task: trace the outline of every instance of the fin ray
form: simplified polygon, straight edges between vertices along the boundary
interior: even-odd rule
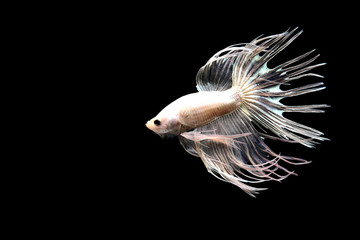
[[[280,155],[275,153],[265,144],[264,139],[280,140],[285,142],[301,144],[308,147],[312,147],[319,141],[327,140],[320,131],[288,119],[283,116],[283,112],[292,112],[315,113],[323,112],[322,108],[330,107],[325,104],[318,104],[289,106],[279,103],[281,99],[319,91],[325,88],[322,82],[314,83],[286,90],[280,90],[281,85],[290,85],[291,81],[308,76],[323,77],[317,74],[308,72],[326,63],[311,65],[320,55],[305,59],[316,50],[310,51],[276,66],[271,69],[267,67],[267,63],[295,40],[303,32],[296,29],[279,34],[255,39],[249,43],[232,45],[216,53],[198,72],[196,79],[198,91],[224,91],[234,87],[239,94],[242,103],[236,110],[219,117],[211,122],[179,135],[180,142],[186,151],[193,155],[201,158],[208,171],[216,177],[239,187],[252,196],[259,191],[266,188],[257,188],[247,185],[251,183],[259,183],[272,180],[280,181],[291,175],[297,175],[280,164],[284,162],[296,165],[305,164],[310,162],[299,158]]]
[[[264,142],[259,136],[256,130],[251,124],[250,120],[240,108],[229,114],[222,116],[211,122],[203,126],[194,129],[193,131],[182,133],[179,137],[180,142],[184,149],[190,153],[201,158],[209,172],[218,178],[231,183],[239,187],[252,196],[259,191],[265,189],[252,187],[247,185],[249,183],[258,183],[273,180],[280,181],[294,173],[279,165],[279,161],[282,160],[292,163],[291,157],[281,156],[273,152]],[[301,160],[297,159],[294,164]],[[283,171],[285,174],[278,173]]]

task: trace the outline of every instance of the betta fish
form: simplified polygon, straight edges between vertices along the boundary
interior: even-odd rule
[[[315,49],[283,63],[273,68],[268,68],[268,62],[295,40],[303,32],[296,28],[291,31],[265,37],[258,37],[249,43],[232,45],[216,53],[198,72],[196,78],[196,87],[198,91],[181,97],[169,104],[157,115],[146,123],[146,127],[162,137],[171,136],[178,136],[180,143],[188,153],[201,158],[208,171],[216,177],[239,187],[251,196],[266,188],[253,187],[254,184],[269,181],[280,181],[291,175],[297,175],[284,167],[283,162],[296,165],[310,163],[304,159],[278,154],[271,150],[265,142],[266,139],[279,140],[290,143],[298,143],[310,148],[320,141],[327,140],[320,131],[291,120],[283,116],[283,112],[321,113],[329,105],[321,104],[288,106],[281,103],[281,99],[297,96],[325,89],[323,82],[313,83],[290,89],[282,90],[281,85],[290,85],[291,81],[306,77],[323,77],[310,71],[326,63],[312,64],[320,55],[311,56]]]

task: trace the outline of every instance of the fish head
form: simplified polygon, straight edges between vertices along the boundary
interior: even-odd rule
[[[167,137],[176,136],[180,134],[182,125],[181,124],[176,117],[159,115],[150,120],[145,124],[147,128],[151,130],[157,134],[161,137]]]

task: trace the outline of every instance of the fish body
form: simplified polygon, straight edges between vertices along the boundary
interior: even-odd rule
[[[186,95],[176,100],[163,109],[156,117],[147,122],[146,126],[161,136],[170,135],[178,135],[184,132],[204,125],[223,115],[233,112],[238,108],[241,102],[241,98],[234,89],[230,89],[222,92],[217,91],[199,92]],[[160,124],[155,124],[156,120],[160,122]]]
[[[291,81],[310,76],[315,77],[323,77],[309,71],[324,64],[309,65],[320,55],[305,60],[314,50],[306,53],[270,69],[267,65],[269,61],[296,39],[303,31],[298,32],[294,30],[266,37],[255,39],[249,43],[229,46],[215,54],[199,71],[196,78],[198,92],[189,94],[179,98],[168,105],[145,125],[160,136],[178,136],[181,144],[188,153],[201,158],[208,171],[216,177],[239,187],[251,196],[264,188],[253,187],[250,184],[268,181],[280,181],[295,173],[282,166],[281,162],[297,165],[309,162],[299,158],[281,155],[272,151],[265,143],[265,139],[279,140],[291,143],[298,143],[308,147],[313,147],[319,141],[327,140],[320,131],[293,121],[284,117],[283,112],[319,113],[324,111],[320,108],[330,107],[325,104],[320,104],[289,106],[280,103],[281,99],[318,91],[325,88],[322,82],[318,82],[287,90],[282,90],[281,85],[290,85]]]

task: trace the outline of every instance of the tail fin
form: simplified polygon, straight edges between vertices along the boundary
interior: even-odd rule
[[[281,99],[300,95],[325,89],[322,82],[310,84],[284,91],[280,89],[280,85],[287,84],[293,80],[308,76],[323,77],[308,71],[325,64],[310,65],[319,55],[302,62],[301,61],[313,52],[313,50],[271,69],[266,66],[268,62],[298,37],[302,33],[294,30],[279,34],[256,39],[249,43],[229,46],[215,54],[199,71],[197,75],[197,90],[202,91],[224,91],[231,88],[236,89],[241,97],[241,105],[234,112],[224,115],[205,125],[197,128],[190,132],[182,133],[179,137],[182,146],[191,154],[201,158],[209,172],[221,179],[236,185],[252,196],[263,188],[256,188],[246,184],[251,183],[258,183],[273,180],[280,181],[295,173],[280,165],[280,161],[296,165],[309,163],[302,159],[276,154],[265,144],[264,138],[274,139],[289,142],[299,143],[308,147],[313,147],[316,141],[326,140],[321,132],[312,128],[287,119],[283,116],[283,112],[303,112],[307,113],[322,112],[319,108],[329,107],[323,104],[292,106],[287,106],[280,103]],[[273,134],[268,134],[266,130]]]
[[[327,139],[322,137],[323,133],[310,127],[305,126],[290,120],[283,117],[283,112],[323,113],[322,109],[330,106],[323,104],[304,105],[294,106],[287,106],[279,102],[282,98],[297,96],[321,90],[325,88],[322,82],[315,83],[288,90],[281,90],[280,86],[285,84],[289,85],[290,81],[302,78],[307,76],[322,77],[321,75],[308,72],[317,67],[324,65],[324,63],[309,65],[319,57],[319,54],[305,61],[299,62],[315,51],[313,50],[277,66],[271,69],[267,68],[267,63],[296,39],[303,31],[296,32],[297,28],[291,31],[287,31],[283,33],[257,39],[247,44],[232,45],[220,51],[211,58],[205,66],[200,69],[197,78],[197,87],[199,91],[222,91],[233,87],[238,89],[239,93],[242,97],[242,108],[260,129],[269,130],[276,136],[271,136],[262,131],[261,136],[276,139],[299,143],[309,147],[313,147],[317,140],[322,141]]]

